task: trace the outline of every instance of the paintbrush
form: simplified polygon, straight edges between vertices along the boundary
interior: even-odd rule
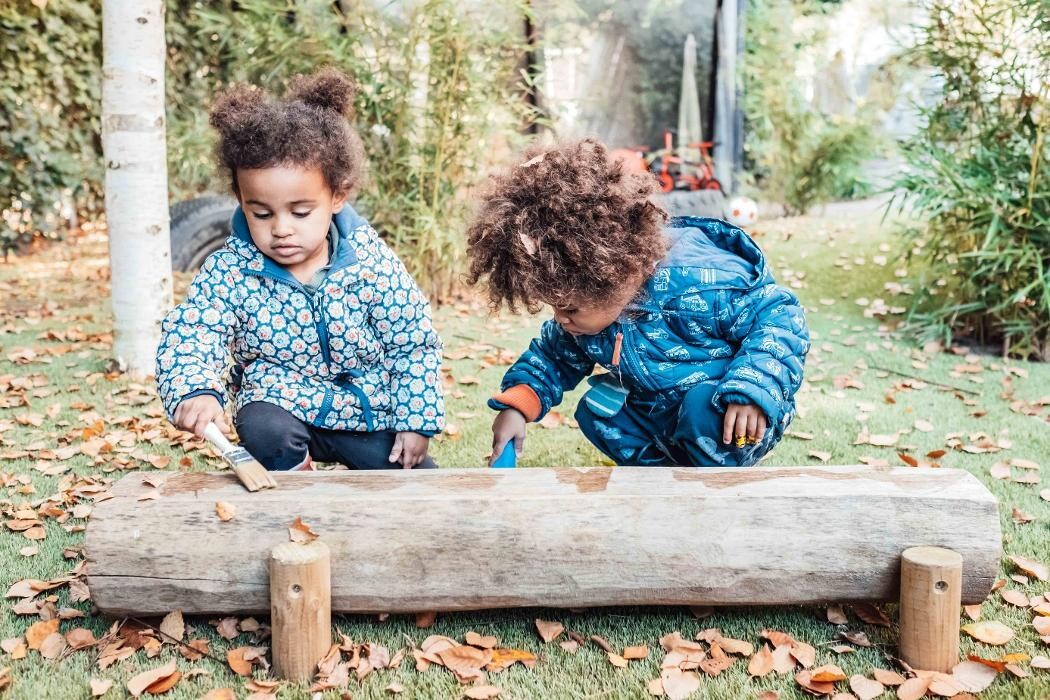
[[[223,460],[227,462],[246,489],[252,492],[267,488],[273,488],[278,485],[271,474],[244,448],[231,443],[214,423],[209,423],[204,432],[204,436],[220,453]]]

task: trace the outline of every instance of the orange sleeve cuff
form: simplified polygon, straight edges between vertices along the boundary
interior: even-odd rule
[[[508,388],[492,398],[497,401],[518,410],[530,422],[536,421],[542,410],[542,405],[540,399],[534,390],[526,384],[519,384]]]

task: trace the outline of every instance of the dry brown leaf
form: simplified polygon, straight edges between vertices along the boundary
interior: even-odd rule
[[[492,658],[489,664],[486,666],[486,670],[493,672],[499,671],[507,668],[517,662],[520,662],[529,669],[537,662],[537,657],[530,652],[517,649],[502,648],[492,649]]]
[[[236,696],[233,690],[229,688],[217,688],[209,691],[198,700],[236,700]]]
[[[489,649],[481,649],[468,645],[456,645],[436,652],[440,661],[444,666],[458,675],[479,671],[493,660],[494,651]]]
[[[25,634],[27,645],[29,649],[39,650],[42,643],[45,639],[59,630],[60,621],[56,618],[51,620],[36,622],[27,629]]]
[[[53,660],[58,659],[68,646],[64,637],[60,632],[54,632],[42,641],[39,650],[42,657],[49,660]]]
[[[836,654],[856,653],[856,649],[848,645],[841,644],[839,645],[833,645],[828,648]]]
[[[898,700],[918,700],[925,695],[933,680],[932,676],[909,678],[897,688],[897,696]]]
[[[831,682],[813,680],[810,670],[803,670],[796,673],[795,678],[796,682],[806,691],[815,695],[826,695],[834,692],[834,684]]]
[[[626,668],[629,663],[627,659],[620,655],[612,652],[607,652],[607,657],[610,663],[614,666],[620,668]]]
[[[775,648],[772,653],[773,665],[773,669],[776,673],[781,674],[790,673],[794,671],[797,663],[795,659],[792,655],[792,650],[790,646],[781,646]]]
[[[127,686],[128,692],[134,697],[139,697],[151,686],[155,683],[161,680],[166,679],[177,672],[177,668],[176,661],[172,660],[163,666],[138,674],[128,681]]]
[[[1014,636],[1013,630],[999,622],[991,620],[971,623],[962,627],[962,631],[981,642],[992,645],[1003,645],[1010,641]]]
[[[750,675],[754,677],[763,677],[773,670],[773,657],[768,646],[762,644],[757,652],[750,658],[747,670]]]
[[[236,513],[236,507],[228,502],[218,501],[215,504],[215,511],[221,522],[227,522],[233,519]]]
[[[89,683],[90,687],[90,692],[92,697],[100,697],[104,695],[109,691],[113,684],[113,681],[109,679],[102,679],[92,678]]]
[[[686,671],[676,668],[663,668],[660,677],[664,692],[671,700],[683,700],[700,688],[700,679],[698,674],[692,671]]]
[[[567,653],[574,654],[580,649],[580,645],[577,641],[573,640],[568,640],[559,642],[559,646],[564,649]]]
[[[182,677],[181,672],[175,671],[174,673],[164,678],[159,679],[145,689],[145,693],[152,695],[160,695],[167,692],[177,684]]]
[[[766,629],[761,632],[760,636],[770,641],[776,649],[786,645],[790,646],[795,640],[789,634],[779,631]]]
[[[1046,670],[1050,670],[1050,658],[1041,655],[1037,655],[1031,659],[1031,664],[1032,668],[1034,668]]]
[[[238,625],[238,619],[235,617],[226,617],[219,620],[216,624],[216,631],[219,636],[231,641],[239,635],[240,631]]]
[[[166,615],[163,619],[159,628],[162,633],[168,637],[177,641],[182,641],[185,633],[185,626],[181,610],[174,610]],[[161,640],[165,642],[171,641],[168,639]]]
[[[815,663],[816,657],[816,649],[810,645],[803,642],[794,641],[790,647],[790,655],[804,668],[809,668]]]
[[[811,680],[818,682],[830,682],[832,683],[844,680],[848,678],[839,666],[833,664],[829,664],[815,668],[811,670]]]
[[[478,685],[464,690],[464,697],[474,700],[488,700],[499,696],[503,690],[493,685]]]
[[[754,651],[754,646],[749,642],[732,638],[720,637],[716,642],[719,647],[729,654],[737,654],[743,656],[750,656]]]
[[[901,675],[895,671],[879,668],[873,668],[873,675],[876,680],[884,685],[891,686],[898,686],[904,683],[907,680]]]
[[[190,661],[196,661],[202,658],[209,653],[209,640],[201,638],[190,640],[187,644],[179,646],[179,652],[185,658]]]
[[[429,611],[425,612],[420,612],[415,614],[415,627],[422,629],[426,629],[432,626],[436,620],[437,613],[433,611]]]
[[[833,624],[848,624],[848,619],[841,605],[832,605],[827,608],[826,615],[828,621]]]
[[[967,616],[971,618],[974,622],[980,620],[981,612],[981,604],[964,605],[963,608]]]
[[[1032,559],[1025,557],[1013,555],[1008,557],[1021,571],[1042,581],[1050,580],[1050,569],[1044,564]]]
[[[545,643],[549,643],[561,635],[564,630],[562,623],[555,621],[547,621],[540,619],[535,619],[535,626],[541,638]]]
[[[631,646],[624,649],[622,656],[626,659],[631,660],[635,660],[647,658],[649,653],[649,648],[645,645],[640,645],[638,646]]]
[[[708,677],[715,677],[734,664],[736,660],[732,657],[728,656],[724,656],[720,658],[703,659],[699,664],[700,668]]]
[[[966,691],[976,693],[983,691],[994,681],[998,674],[997,670],[985,664],[969,660],[960,663],[953,667],[951,676]]]
[[[1030,602],[1028,596],[1022,592],[1014,589],[1002,589],[998,592],[1005,602],[1018,607],[1026,608],[1030,606]]]
[[[227,661],[233,671],[241,676],[251,676],[253,663],[245,658],[253,647],[239,647],[227,651]]]
[[[489,649],[494,648],[498,645],[498,639],[494,636],[483,636],[476,632],[471,631],[466,633],[465,638],[466,643],[477,647]]]
[[[870,679],[860,674],[857,674],[850,677],[849,682],[850,687],[860,700],[871,700],[882,694],[885,690],[885,686],[879,681]]]
[[[305,544],[316,540],[318,537],[317,533],[313,532],[310,526],[302,522],[301,517],[297,517],[294,522],[290,525],[288,529],[290,541],[297,543]]]
[[[87,647],[94,645],[97,641],[92,631],[85,628],[74,628],[66,633],[65,638],[70,647],[75,650]]]
[[[28,649],[26,644],[24,638],[20,637],[4,639],[0,644],[0,648],[11,656],[11,660],[17,660],[27,657]]]
[[[647,686],[647,690],[650,695],[659,697],[664,695],[664,691],[661,677],[650,680]]]
[[[863,621],[869,624],[886,627],[891,627],[891,622],[882,610],[872,604],[866,603],[858,603],[853,606],[854,613]]]
[[[1033,626],[1039,635],[1050,635],[1050,617],[1037,617],[1033,619]]]

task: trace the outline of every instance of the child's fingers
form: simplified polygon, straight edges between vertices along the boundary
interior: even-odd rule
[[[758,426],[757,430],[756,439],[761,442],[763,440],[765,431],[767,427],[767,420],[763,412],[758,417]]]
[[[747,418],[747,425],[745,433],[748,439],[754,440],[756,438],[758,426],[758,417],[756,411],[749,411]]]
[[[734,428],[737,414],[739,410],[737,404],[733,404],[728,407],[724,418],[723,431],[723,443],[727,445],[731,443],[734,437]]]
[[[404,442],[402,434],[397,434],[391,451],[388,457],[388,461],[392,463],[398,462],[401,457],[404,450]]]

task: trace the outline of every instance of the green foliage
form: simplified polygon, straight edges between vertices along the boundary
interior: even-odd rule
[[[793,0],[753,0],[748,6],[743,74],[744,90],[744,109],[747,121],[746,154],[754,180],[765,195],[783,203],[789,214],[803,213],[813,205],[836,199],[858,197],[870,193],[870,186],[864,179],[861,165],[875,153],[877,144],[870,118],[865,116],[824,115],[807,102],[793,73],[803,46],[820,40],[815,33],[800,34],[792,27],[802,10]]]
[[[99,131],[99,104],[101,97],[101,11],[98,1],[54,0],[43,9],[27,1],[0,0],[0,137],[0,250],[6,252],[31,239],[35,233],[56,236],[65,209],[93,207],[100,202],[101,165]]]
[[[169,186],[174,202],[205,191],[226,191],[227,174],[215,172],[214,137],[206,118],[214,92],[231,82],[251,82],[280,93],[291,76],[331,64],[353,75],[359,85],[356,122],[371,162],[371,176],[356,203],[395,247],[426,290],[439,299],[450,292],[459,271],[461,241],[470,205],[468,197],[495,151],[507,148],[528,115],[517,70],[524,48],[519,26],[527,6],[524,1],[467,9],[453,0],[383,3],[333,3],[326,0],[256,0],[209,2],[170,0],[166,17]],[[20,234],[35,231],[64,188],[97,196],[101,188],[101,145],[98,137],[101,49],[99,1],[52,0],[43,11],[23,2],[0,6],[0,29],[20,51],[4,53],[0,63],[0,83],[6,110],[0,114],[0,174],[3,202],[19,200],[16,210],[33,211],[20,226]]]
[[[911,319],[926,332],[949,340],[954,336],[971,337],[982,343],[1003,343],[1004,352],[1050,359],[1050,173],[1048,169],[1050,116],[1050,12],[1043,0],[930,0],[924,4],[930,18],[914,50],[914,60],[932,69],[940,91],[934,104],[924,110],[925,128],[904,147],[908,166],[895,184],[907,193],[902,203],[925,220],[926,224],[906,229],[913,253],[927,263]]]

